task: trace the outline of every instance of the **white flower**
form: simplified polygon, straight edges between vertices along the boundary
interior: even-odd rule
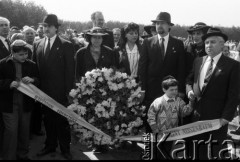
[[[99,82],[103,82],[103,78],[101,77],[99,77],[98,80]]]
[[[122,129],[123,128],[128,126],[124,123],[122,124],[121,125]]]
[[[123,83],[119,83],[118,85],[118,89],[122,89],[124,86],[124,84]]]
[[[74,89],[72,89],[69,94],[70,96],[74,98],[77,94],[77,91]]]
[[[118,125],[114,127],[114,130],[117,131],[119,130],[119,125]]]
[[[87,104],[92,104],[96,102],[91,98],[87,100],[86,103]]]
[[[110,107],[110,105],[108,101],[104,100],[102,103],[102,106],[109,107]]]

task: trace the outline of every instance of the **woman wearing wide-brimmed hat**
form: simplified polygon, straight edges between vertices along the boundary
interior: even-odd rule
[[[107,34],[102,28],[98,27],[93,27],[90,31],[86,33],[86,38],[89,43],[87,46],[82,48],[77,52],[76,57],[76,69],[75,73],[76,81],[79,82],[86,72],[90,71],[97,68],[116,68],[116,64],[115,57],[116,57],[115,53],[111,48],[106,46],[102,44],[104,39],[106,39]],[[96,152],[104,152],[108,151],[107,145],[96,145],[94,146],[93,147],[93,151]]]
[[[148,25],[144,26],[144,30],[147,34],[148,35],[143,35],[141,36],[143,39],[146,38],[153,36],[157,34],[156,27],[155,23],[150,24],[152,25]]]
[[[115,59],[116,55],[111,48],[108,47],[102,44],[103,40],[106,39],[107,34],[102,28],[98,27],[93,27],[90,31],[86,33],[86,40],[90,43],[85,47],[84,47],[79,50],[78,51],[76,55],[76,69],[75,73],[76,81],[82,80],[81,79],[81,77],[84,76],[87,71],[90,71],[97,68],[107,68],[116,67],[116,63]]]
[[[187,72],[186,74],[188,75],[192,68],[193,62],[196,57],[201,57],[207,55],[205,51],[205,46],[203,41],[202,40],[202,36],[207,33],[207,31],[210,27],[206,25],[206,24],[202,22],[199,22],[192,26],[186,31],[192,36],[193,42],[194,43],[188,44],[187,48],[186,46],[187,56],[187,66],[186,68]]]

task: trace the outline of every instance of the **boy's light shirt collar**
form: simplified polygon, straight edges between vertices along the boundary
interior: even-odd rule
[[[167,101],[170,99],[174,100],[175,102],[175,97],[173,98],[169,98],[165,93],[163,96],[163,98]]]

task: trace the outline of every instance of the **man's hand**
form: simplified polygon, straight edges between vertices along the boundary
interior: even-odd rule
[[[196,97],[193,91],[192,90],[188,92],[188,98],[190,101],[194,101]]]
[[[13,81],[10,85],[10,89],[14,88],[18,88],[19,84],[19,82],[15,81]]]
[[[230,122],[225,119],[221,118],[220,121],[221,128],[223,126],[224,126]]]
[[[27,76],[23,78],[22,77],[22,82],[26,84],[33,83],[34,81],[35,80]]]

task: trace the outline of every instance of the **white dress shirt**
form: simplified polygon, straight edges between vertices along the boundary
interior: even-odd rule
[[[7,50],[10,50],[8,44],[5,40],[7,39],[1,36],[0,37],[1,40],[5,46]]]
[[[54,35],[54,36],[50,38],[50,50],[55,40],[57,35]],[[44,53],[45,53],[48,43],[48,37],[45,37],[46,41],[45,40]]]
[[[140,59],[139,54],[139,53],[137,45],[135,44],[132,50],[130,50],[128,44],[126,44],[126,50],[128,57],[130,67],[131,75],[131,76],[136,77],[137,77],[138,67],[139,57]]]
[[[212,57],[208,56],[203,66],[200,74],[199,81],[200,90],[202,90],[203,84],[204,84],[204,80],[206,75],[207,70],[211,62],[211,58]],[[213,72],[219,60],[222,55],[222,53],[221,53],[217,55],[213,58],[213,66],[212,70]]]
[[[169,39],[169,32],[164,38],[163,36],[164,40],[164,44],[165,54],[166,54],[167,47]],[[162,39],[161,41],[161,39],[162,37],[158,34],[159,43],[161,44]]]

